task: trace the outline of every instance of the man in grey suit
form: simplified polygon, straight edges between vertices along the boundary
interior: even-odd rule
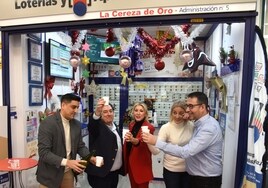
[[[88,156],[89,151],[85,144],[82,140],[81,131],[81,124],[78,120],[74,119],[76,113],[79,107],[80,101],[80,97],[74,94],[66,94],[61,97],[61,110],[50,116],[46,118],[41,123],[39,128],[38,139],[38,144],[39,160],[36,175],[37,173],[37,180],[40,184],[39,188],[74,188],[74,175],[73,171],[79,173],[83,172],[85,167],[78,163],[82,160],[76,160],[76,155],[78,154],[82,157]]]

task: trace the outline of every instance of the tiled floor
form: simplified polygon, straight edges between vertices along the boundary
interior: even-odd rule
[[[80,175],[78,179],[79,179],[77,184],[76,188],[90,188],[90,187],[87,181],[86,173],[82,174],[84,175]],[[130,188],[129,179],[128,181],[128,176],[121,176],[120,175],[119,180],[118,188]],[[152,181],[149,186],[149,188],[165,188],[164,182],[160,181]]]

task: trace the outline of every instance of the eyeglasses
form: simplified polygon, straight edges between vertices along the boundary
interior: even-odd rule
[[[192,109],[196,106],[199,106],[203,104],[186,104],[186,107],[190,109]]]

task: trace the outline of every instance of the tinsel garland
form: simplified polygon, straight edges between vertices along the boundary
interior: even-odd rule
[[[127,39],[124,38],[123,33],[121,29],[122,28],[114,28],[114,33],[118,40],[119,41],[122,52],[126,52],[132,45],[132,41],[134,40],[137,33],[137,28],[133,27],[130,28],[130,33],[127,37]]]
[[[79,34],[75,43],[73,44],[72,40],[72,36],[69,36],[68,34],[61,32],[57,32],[57,34],[61,37],[62,41],[63,41],[67,42],[65,44],[70,47],[71,47],[72,50],[79,50],[79,49],[81,46],[81,44],[84,39],[87,32],[87,30],[81,30],[79,33]]]
[[[205,24],[202,24],[198,26],[190,33],[189,37],[188,34],[184,32],[186,31],[183,31],[182,27],[177,25],[173,25],[171,26],[174,31],[176,37],[177,35],[178,39],[179,37],[184,48],[185,49],[194,42],[193,38],[196,38],[205,27]]]

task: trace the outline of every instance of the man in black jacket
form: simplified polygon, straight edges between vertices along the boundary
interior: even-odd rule
[[[89,136],[89,147],[90,151],[96,150],[96,156],[102,156],[104,160],[104,166],[98,167],[93,165],[89,165],[86,170],[87,175],[89,184],[94,188],[116,188],[118,183],[118,176],[123,173],[123,168],[122,139],[122,135],[117,128],[113,122],[114,120],[114,109],[110,104],[105,106],[105,102],[103,99],[99,99],[94,113],[90,118],[88,126]]]

